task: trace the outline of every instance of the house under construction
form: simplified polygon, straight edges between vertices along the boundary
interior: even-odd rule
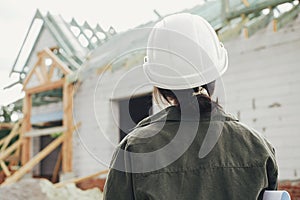
[[[2,146],[0,156],[1,168],[6,171],[6,181],[2,184],[8,184],[18,180],[28,173],[34,176],[52,178],[61,174],[65,177],[81,177],[107,169],[116,144],[121,140],[136,123],[156,111],[152,96],[152,87],[148,84],[141,67],[145,53],[148,35],[152,27],[156,22],[152,21],[125,32],[117,33],[112,27],[105,31],[97,24],[94,28],[86,22],[80,24],[74,19],[67,23],[62,17],[50,14],[43,14],[37,11],[30,26],[11,73],[18,73],[25,93],[24,100],[15,103],[22,103],[24,117],[12,135],[0,140]],[[300,10],[299,1],[283,0],[225,0],[223,1],[208,1],[201,5],[182,11],[202,16],[212,24],[229,53],[229,67],[223,78],[226,91],[226,102],[222,102],[227,111],[235,115],[242,121],[262,133],[276,147],[280,180],[292,180],[300,178],[300,134],[299,114],[300,110],[298,86],[300,82],[300,74],[298,50],[300,49]],[[4,163],[17,148],[20,153],[20,166],[12,173],[10,168]],[[8,137],[12,138],[16,134],[20,134],[19,140],[8,146]]]

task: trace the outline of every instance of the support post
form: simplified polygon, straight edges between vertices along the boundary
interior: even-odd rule
[[[30,121],[32,102],[31,95],[29,94],[25,91],[26,93],[24,98],[23,107],[23,116],[24,114],[23,120],[20,138],[22,139],[22,150],[21,161],[22,165],[24,165],[30,160],[31,154],[30,156],[31,148],[31,138],[29,137],[24,137],[24,134],[29,131],[30,131],[31,127],[31,123]]]
[[[63,173],[71,173],[72,171],[72,167],[73,149],[72,142],[73,122],[73,117],[72,113],[73,105],[72,99],[73,101],[73,85],[68,83],[66,80],[63,89],[63,107],[64,111],[63,120],[63,125],[66,130],[64,133],[64,140],[62,146],[62,169]]]

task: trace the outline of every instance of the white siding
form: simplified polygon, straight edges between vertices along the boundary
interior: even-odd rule
[[[241,38],[225,43],[226,48],[228,49],[230,61],[229,68],[223,79],[226,90],[226,106],[228,111],[239,116],[241,121],[247,124],[262,133],[273,144],[276,149],[278,162],[280,170],[279,173],[280,179],[295,179],[300,178],[300,154],[294,152],[300,152],[300,127],[299,118],[300,106],[299,101],[300,95],[299,91],[300,79],[300,60],[299,56],[300,42],[300,19],[275,33],[269,27],[257,33],[249,39]]]

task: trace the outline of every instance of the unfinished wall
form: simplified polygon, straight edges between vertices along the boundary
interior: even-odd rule
[[[276,149],[278,162],[280,170],[279,176],[281,180],[286,179],[298,179],[300,176],[300,153],[300,127],[299,118],[300,106],[299,101],[300,95],[299,91],[300,79],[300,60],[299,56],[300,42],[300,18],[275,33],[272,30],[272,24],[265,29],[258,32],[252,37],[248,39],[242,37],[230,42],[224,43],[229,52],[230,62],[228,70],[223,79],[225,84],[227,101],[227,110],[235,115],[242,121],[260,132],[270,140]]]
[[[76,92],[74,99],[74,123],[81,122],[81,125],[77,132],[74,133],[74,154],[73,165],[75,174],[79,176],[89,175],[90,174],[102,170],[107,169],[116,145],[119,141],[119,129],[118,125],[119,121],[118,110],[118,99],[128,98],[132,95],[139,95],[151,92],[152,88],[150,85],[143,86],[146,80],[141,69],[134,70],[123,68],[113,72],[109,71],[98,75],[96,73],[92,74],[83,81]]]

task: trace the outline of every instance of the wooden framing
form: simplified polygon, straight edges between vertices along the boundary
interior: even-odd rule
[[[11,174],[8,168],[3,160],[1,160],[0,163],[2,169],[6,176],[10,176]]]
[[[27,132],[23,135],[26,137],[34,137],[48,135],[55,133],[63,132],[67,130],[66,129],[65,127],[58,126],[60,127],[56,127],[41,129],[35,130]]]
[[[22,142],[22,156],[21,160],[23,166],[4,183],[9,183],[17,180],[22,176],[29,171],[39,162],[60,144],[62,143],[62,169],[63,173],[72,172],[72,133],[74,129],[72,114],[73,107],[72,103],[73,95],[73,84],[69,84],[66,80],[66,76],[70,74],[71,70],[49,49],[45,49],[38,53],[38,60],[25,79],[23,83],[23,89],[25,92],[25,96],[23,106],[23,111],[24,117],[21,134]],[[62,88],[63,90],[63,127],[56,127],[40,131],[31,131],[31,124],[30,120],[31,114],[32,102],[31,98],[32,94],[43,92],[55,89]],[[44,135],[57,130],[62,131],[64,137],[60,137],[54,141],[32,159],[30,154],[31,150],[31,137]],[[53,78],[55,71],[59,73],[61,77],[57,76]],[[52,62],[46,64],[46,59],[51,59]],[[33,76],[37,77],[32,84],[31,82]]]
[[[56,88],[61,88],[63,85],[65,81],[66,80],[62,79],[60,80],[46,84],[41,85],[36,87],[27,89],[26,91],[28,94],[32,94],[41,92],[49,90],[58,89]]]
[[[38,53],[38,60],[23,82],[23,90],[28,92],[32,94],[32,93],[36,93],[44,91],[51,90],[56,88],[63,87],[64,79],[60,79],[59,81],[54,81],[54,82],[51,80],[54,74],[55,67],[56,68],[65,76],[71,73],[72,71],[51,51],[47,48],[42,51]],[[30,87],[28,84],[34,75],[38,78],[39,82],[39,85]],[[52,61],[51,65],[49,66],[49,70],[47,71],[46,63],[46,59],[51,59]]]
[[[17,122],[12,128],[11,132],[8,134],[10,135],[8,135],[1,140],[0,143],[1,149],[0,147],[0,152],[3,152],[7,147],[13,138],[19,134],[19,131],[20,125],[22,121],[23,120],[21,120]]]
[[[23,137],[25,132],[28,132],[31,128],[30,115],[31,117],[31,109],[32,103],[31,94],[28,94],[26,91],[23,103],[23,120],[21,133],[20,137],[21,135],[20,141],[21,139],[23,143],[22,147],[21,162],[22,165],[26,164],[29,160],[30,158],[30,154],[31,138],[27,138]]]
[[[248,1],[249,0],[242,0],[243,4],[247,7],[251,6],[250,5]]]
[[[72,144],[73,120],[72,108],[73,104],[72,99],[73,101],[73,85],[66,82],[65,83],[63,89],[63,112],[64,110],[63,119],[63,125],[66,129],[65,133],[64,131],[65,136],[64,141],[62,147],[62,171],[66,173],[68,172],[72,172],[72,166],[73,148]]]
[[[108,170],[104,170],[84,177],[76,178],[69,180],[57,183],[54,186],[57,188],[62,187],[66,185],[71,183],[75,183],[75,184],[80,182],[94,178],[104,174],[106,174],[110,171]]]
[[[248,17],[245,17],[241,19],[241,21],[236,24],[232,25],[232,26],[225,29],[222,29],[218,32],[218,36],[221,41],[225,41],[230,40],[230,39],[235,37],[240,34],[241,31],[245,23],[246,23],[250,20],[249,19]]]
[[[0,123],[0,130],[3,130],[12,129],[14,125],[13,123]]]
[[[5,182],[1,185],[5,185],[13,183],[17,181],[30,170],[43,159],[48,155],[64,141],[64,137],[62,136],[60,136],[53,141],[46,147],[41,151],[33,158],[24,165],[16,172],[11,176],[5,180]]]
[[[267,15],[262,15],[252,20],[245,24],[244,30],[244,34],[245,38],[248,38],[255,34],[255,32],[256,32],[261,29],[267,26],[270,22],[273,16],[273,14],[270,10],[270,13]]]
[[[57,160],[55,166],[53,170],[51,181],[54,183],[55,182],[57,182],[58,177],[61,164],[62,160],[62,152],[61,149],[57,158]]]
[[[263,2],[252,5],[249,5],[249,7],[246,7],[237,11],[234,11],[226,14],[226,19],[229,20],[239,17],[243,14],[247,15],[254,12],[258,12],[266,8],[274,7],[274,6],[285,3],[294,1],[292,0],[271,0],[267,1],[263,1]]]
[[[7,177],[11,176],[11,173],[8,166],[5,163],[5,161],[9,161],[9,166],[11,163],[8,158],[10,157],[10,159],[13,158],[19,160],[19,157],[18,150],[21,144],[21,140],[19,140],[11,145],[9,147],[9,144],[13,138],[19,134],[20,132],[20,125],[22,122],[22,119],[15,124],[14,124],[10,133],[0,141],[0,147],[1,145],[0,152],[0,165],[4,173]]]
[[[1,152],[0,157],[0,161],[5,159],[9,156],[10,156],[11,153],[15,150],[22,144],[22,140],[19,140],[15,142],[11,145],[3,152]]]
[[[295,19],[298,16],[300,9],[299,3],[298,5],[294,6],[291,10],[283,14],[277,18],[276,17],[273,21],[273,31],[275,32],[279,30],[279,29],[283,27],[291,21]]]

